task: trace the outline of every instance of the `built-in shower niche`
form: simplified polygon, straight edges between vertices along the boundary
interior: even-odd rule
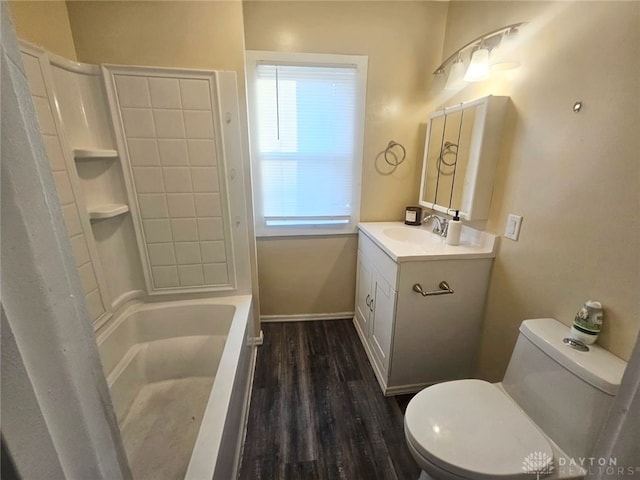
[[[67,151],[68,167],[77,193],[78,207],[89,232],[88,239],[96,253],[95,263],[100,264],[103,297],[107,300],[106,310],[111,314],[131,299],[144,296],[145,292],[141,261],[136,246],[136,237],[130,211],[131,207],[128,195],[121,154],[117,149],[100,66],[74,62],[51,55],[51,75],[61,127],[64,132],[64,143]]]
[[[74,149],[73,153],[76,168],[85,200],[88,215],[92,222],[115,217],[129,212],[125,187],[123,181],[123,175],[117,151],[105,149]]]
[[[112,298],[112,308],[115,310],[127,300],[143,294],[142,287],[144,280],[140,267],[140,258],[134,246],[136,237],[125,187],[121,160],[117,151],[112,149],[73,149],[74,162],[82,191],[94,241],[102,264],[109,267],[105,269],[107,282]]]

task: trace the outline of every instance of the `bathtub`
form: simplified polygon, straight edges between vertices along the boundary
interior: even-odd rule
[[[237,477],[246,423],[255,358],[254,335],[250,319],[251,295],[209,299],[133,304],[98,336],[98,344],[116,415],[134,479],[212,479],[229,480]]]

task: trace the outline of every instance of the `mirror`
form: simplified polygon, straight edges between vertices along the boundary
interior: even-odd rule
[[[467,220],[482,220],[487,219],[501,139],[502,128],[508,97],[490,96],[434,112],[429,118],[425,145],[420,196],[420,205],[442,213],[453,214],[456,210],[460,210],[460,217]]]

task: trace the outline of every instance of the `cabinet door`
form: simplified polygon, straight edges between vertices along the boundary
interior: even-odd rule
[[[396,300],[396,292],[386,280],[381,275],[376,272],[373,279],[375,291],[374,298],[373,313],[371,317],[371,325],[370,344],[375,355],[381,366],[382,371],[386,373],[388,370],[392,339]]]
[[[367,257],[359,250],[358,253],[357,278],[355,312],[357,324],[364,338],[367,338],[369,334],[369,320],[371,313],[371,309],[370,305],[372,301],[372,268]]]

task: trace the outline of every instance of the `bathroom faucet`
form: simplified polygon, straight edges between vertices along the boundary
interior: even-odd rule
[[[448,220],[440,217],[434,214],[429,214],[424,217],[422,224],[427,224],[430,220],[434,220],[435,222],[433,229],[433,233],[435,233],[443,237],[447,237],[448,227]]]

